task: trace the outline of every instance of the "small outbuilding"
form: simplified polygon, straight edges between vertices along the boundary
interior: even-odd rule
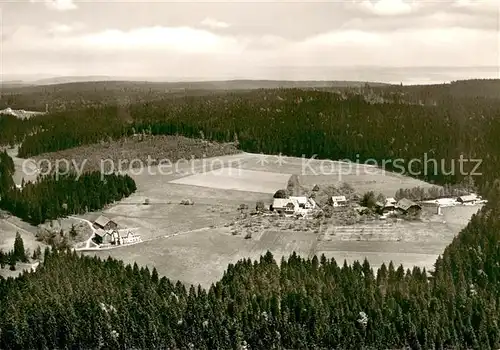
[[[477,201],[479,201],[479,199],[476,195],[472,194],[468,195],[461,196],[457,198],[457,202],[461,203],[462,204],[476,204]]]
[[[345,196],[332,196],[331,199],[331,203],[333,207],[343,207],[347,205],[347,200]]]

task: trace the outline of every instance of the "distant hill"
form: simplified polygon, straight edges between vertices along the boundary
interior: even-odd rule
[[[104,80],[50,84],[52,78],[40,80],[46,84],[40,85],[25,85],[17,82],[0,86],[0,109],[10,107],[14,109],[37,110],[45,110],[45,105],[49,104],[49,111],[64,110],[85,107],[114,104],[125,105],[138,102],[159,100],[172,97],[197,96],[212,94],[223,94],[229,91],[242,92],[260,89],[294,88],[303,89],[315,89],[327,91],[348,91],[364,95],[369,101],[379,103],[396,100],[407,103],[414,104],[436,105],[451,99],[472,99],[477,98],[500,99],[500,79],[493,79],[456,81],[451,83],[432,85],[407,85],[354,81],[323,81],[251,80],[210,81],[178,82],[164,82]],[[107,78],[102,76],[93,76],[94,80]],[[93,77],[84,77],[88,79]]]
[[[7,81],[1,82],[1,87],[4,88],[11,88],[22,87],[33,86],[33,84],[27,83],[23,81],[19,80],[14,80],[16,81]]]
[[[79,82],[88,82],[107,81],[114,80],[114,78],[107,76],[64,76],[60,77],[54,77],[35,80],[32,85],[48,85],[59,84]]]
[[[243,90],[265,88],[326,88],[359,87],[365,85],[366,81],[318,81],[314,80],[302,81],[276,80],[244,80],[198,81],[182,81],[172,82],[147,79],[135,78],[134,79],[105,76],[67,76],[63,77],[56,77],[40,79],[29,83],[18,80],[18,84],[31,85],[52,85],[76,83],[97,83],[108,82],[114,84],[122,83],[127,85],[132,84],[147,84],[155,87],[185,89],[222,90]],[[389,86],[390,84],[374,82],[368,82],[372,86]]]
[[[414,101],[420,101],[424,103],[441,100],[445,98],[477,98],[500,99],[500,79],[471,79],[469,80],[459,80],[444,84],[422,85],[400,86],[395,85],[388,87],[374,89],[379,92],[382,91],[402,92],[409,96],[411,96]]]

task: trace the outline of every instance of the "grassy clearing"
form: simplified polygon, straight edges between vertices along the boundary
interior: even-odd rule
[[[242,169],[222,168],[218,170],[213,170],[209,172],[201,174],[197,174],[172,181],[172,183],[213,188],[235,190],[248,192],[267,193],[273,194],[278,188],[284,188],[291,174],[276,173]]]
[[[29,250],[30,254],[39,246],[44,250],[46,245],[36,240],[36,235],[38,228],[22,221],[18,218],[0,211],[0,249],[6,252],[13,249],[16,234],[18,231],[23,240],[25,249]]]

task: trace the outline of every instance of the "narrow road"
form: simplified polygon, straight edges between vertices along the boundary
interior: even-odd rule
[[[93,238],[96,232],[95,228],[94,228],[92,223],[88,220],[82,218],[74,217],[76,216],[71,216],[69,217],[86,223],[87,223],[90,228],[92,231],[92,233],[90,237],[86,240],[84,249],[85,248],[90,248],[90,243],[92,242],[92,238]]]

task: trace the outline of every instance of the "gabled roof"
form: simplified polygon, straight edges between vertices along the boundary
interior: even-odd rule
[[[346,197],[344,196],[332,196],[331,198],[333,202],[346,201],[347,201]]]
[[[109,233],[101,229],[97,229],[95,232],[96,235],[102,238],[108,234]]]
[[[106,226],[111,220],[101,215],[94,221],[94,223],[102,227]]]
[[[418,204],[408,199],[404,198],[403,198],[397,202],[396,207],[400,208],[406,211],[407,210],[412,207],[417,206],[415,207],[422,208]]]
[[[118,232],[119,237],[122,238],[128,238],[129,236],[133,236],[133,233],[130,231],[124,231],[126,232],[121,231],[123,232]]]
[[[385,202],[378,201],[374,204],[377,206],[381,208],[387,208],[394,207],[396,204],[396,200],[395,202],[394,198],[389,198],[385,200]]]
[[[289,199],[293,201],[295,201],[300,204],[306,204],[308,200],[307,201],[307,197],[303,196],[290,196]]]
[[[468,195],[458,197],[458,200],[463,202],[472,201],[478,200],[478,197],[476,195],[472,194]]]

